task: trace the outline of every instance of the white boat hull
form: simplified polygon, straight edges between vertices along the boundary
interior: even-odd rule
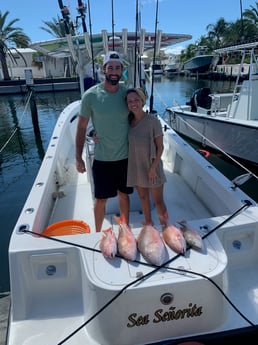
[[[11,237],[9,251],[11,294],[11,306],[7,345],[53,345],[65,343],[71,345],[85,344],[90,345],[136,345],[199,338],[206,337],[213,338],[225,331],[235,332],[250,331],[255,329],[250,323],[257,324],[258,318],[257,288],[258,284],[257,266],[258,256],[258,208],[251,199],[221,174],[161,120],[164,130],[164,150],[163,159],[167,180],[165,187],[165,199],[172,223],[185,218],[204,238],[204,251],[189,249],[183,257],[167,247],[166,263],[161,268],[150,266],[138,252],[137,262],[130,262],[118,257],[112,260],[104,258],[99,249],[101,233],[95,233],[93,209],[91,166],[93,152],[89,139],[84,154],[87,165],[87,174],[78,174],[75,168],[75,133],[80,101],[71,104],[63,111],[58,120],[43,162]],[[42,232],[50,225],[63,220],[82,220],[90,226],[90,233],[42,238]],[[131,200],[130,225],[137,238],[143,218],[138,198],[135,193]],[[111,227],[118,234],[118,226],[114,224],[113,217],[118,211],[117,198],[109,199],[103,228]],[[230,304],[223,294],[224,293],[251,322],[246,321]],[[151,211],[157,228],[161,231],[155,208]]]
[[[174,108],[170,120],[170,125],[175,131],[193,140],[204,145],[204,147],[210,148],[224,152],[229,155],[239,159],[248,161],[251,163],[258,164],[258,130],[257,123],[254,121],[245,122],[240,120],[228,119],[224,116],[212,116],[201,113],[195,113],[191,112],[189,107],[186,107]]]
[[[184,65],[183,69],[194,73],[199,72],[206,72],[209,68],[211,64],[214,57],[213,55],[201,55],[192,58],[184,63]]]

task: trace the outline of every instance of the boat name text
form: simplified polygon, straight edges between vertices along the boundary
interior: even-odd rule
[[[150,322],[154,323],[165,322],[187,318],[195,317],[199,317],[202,315],[203,311],[203,307],[201,306],[196,307],[196,304],[189,303],[189,307],[181,309],[175,309],[177,308],[172,306],[167,310],[161,309],[157,309],[154,313],[152,319],[150,315],[151,314],[141,315],[136,314],[138,313],[133,313],[128,316],[128,323],[126,327],[131,328],[135,326],[141,326],[146,325]]]

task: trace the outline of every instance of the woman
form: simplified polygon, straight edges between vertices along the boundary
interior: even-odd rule
[[[151,215],[151,206],[149,193],[151,195],[157,210],[158,217],[162,226],[166,226],[168,218],[166,206],[163,197],[163,188],[166,178],[163,170],[163,166],[161,158],[163,150],[163,134],[160,121],[156,117],[145,112],[143,108],[146,102],[146,96],[144,92],[141,88],[127,89],[126,96],[126,102],[130,112],[128,117],[130,126],[128,135],[129,143],[128,161],[127,186],[136,188],[140,198],[143,213],[145,218],[144,225],[153,225],[153,221]]]

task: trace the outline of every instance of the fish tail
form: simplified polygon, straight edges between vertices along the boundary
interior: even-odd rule
[[[112,227],[108,228],[104,230],[101,231],[106,235],[109,233],[112,233],[112,228],[110,228]]]

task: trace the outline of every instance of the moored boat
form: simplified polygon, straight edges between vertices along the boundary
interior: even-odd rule
[[[162,75],[164,72],[163,67],[161,63],[161,61],[155,61],[153,64],[153,62],[150,64],[149,71],[150,76],[155,75],[153,76],[158,75]]]
[[[239,72],[235,82],[234,92],[230,93],[217,93],[213,94],[206,88],[195,91],[190,101],[185,105],[176,105],[168,108],[170,125],[179,133],[184,135],[200,143],[203,143],[209,147],[222,151],[236,158],[250,162],[254,164],[258,163],[258,126],[257,122],[258,118],[257,90],[258,86],[256,59],[257,42],[253,42],[223,49],[217,50],[217,53],[225,53],[225,51],[240,51],[243,55],[243,61],[246,56],[250,58],[249,79],[241,81],[242,75],[242,71],[241,63],[238,67]]]
[[[183,69],[192,73],[203,73],[208,71],[211,65],[214,58],[214,54],[206,54],[207,47],[203,46],[199,46],[196,50],[195,55],[194,57],[184,62]]]
[[[174,54],[172,55],[170,55],[167,63],[164,68],[164,74],[168,77],[176,74],[179,73],[180,65],[179,59],[176,54],[175,56]]]

